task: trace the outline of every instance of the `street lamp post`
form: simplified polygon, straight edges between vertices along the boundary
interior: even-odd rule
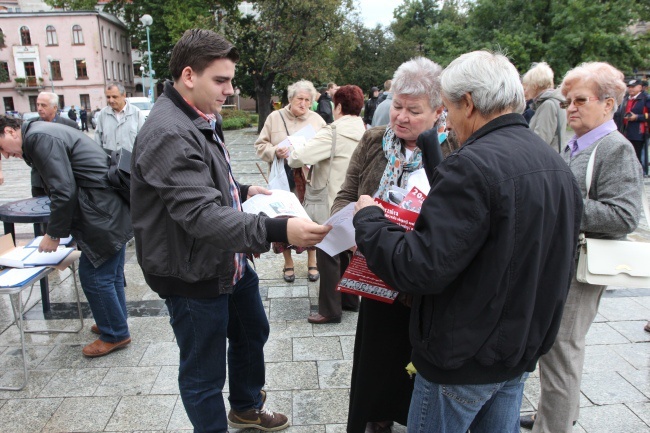
[[[50,55],[48,55],[47,58],[48,63],[49,63],[50,74],[51,90],[53,94],[54,92],[53,73],[52,65],[53,57]]]
[[[140,66],[141,75],[141,79],[143,88],[143,97],[146,97],[146,92],[145,77],[144,70],[145,70],[144,66]]]
[[[150,26],[152,25],[153,21],[152,17],[148,14],[144,14],[140,19],[140,20],[146,29],[147,39],[147,50],[149,71],[150,89],[149,88],[151,102],[154,103],[153,81],[153,77],[152,60],[150,44]]]

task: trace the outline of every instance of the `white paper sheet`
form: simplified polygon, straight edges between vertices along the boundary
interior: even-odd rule
[[[34,266],[57,265],[63,261],[74,249],[72,248],[60,247],[54,252],[38,252],[38,249],[31,248],[29,249],[35,251],[27,257],[24,261],[25,266]]]
[[[305,218],[311,220],[305,211],[295,194],[287,191],[279,190],[271,190],[272,195],[258,194],[245,201],[242,205],[243,211],[248,213],[257,214],[263,212],[271,218],[280,217],[296,217]]]
[[[316,247],[319,248],[331,256],[338,254],[355,246],[355,230],[353,225],[354,207],[356,202],[349,204],[329,218],[324,224],[332,226],[332,229]]]
[[[33,268],[14,269],[10,269],[0,274],[0,287],[16,287],[21,285],[42,271],[46,267],[31,267]]]
[[[43,236],[38,236],[28,244],[24,247],[27,248],[38,248],[38,247],[43,239]],[[65,246],[72,242],[72,236],[71,236],[64,238],[60,238],[59,245]]]

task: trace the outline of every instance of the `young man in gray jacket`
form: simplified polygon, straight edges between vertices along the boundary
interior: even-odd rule
[[[266,398],[263,348],[269,334],[269,324],[260,298],[258,276],[248,264],[246,255],[268,251],[271,241],[286,242],[301,246],[310,246],[320,242],[329,229],[304,219],[274,219],[242,212],[241,203],[254,195],[271,193],[263,187],[240,185],[234,180],[218,114],[227,97],[234,94],[232,81],[239,56],[232,44],[211,30],[187,30],[171,52],[170,66],[173,81],[165,84],[163,95],[157,101],[135,142],[131,173],[131,210],[135,233],[137,257],[148,285],[165,300],[180,351],[179,384],[183,404],[196,432],[227,432],[227,426],[275,431],[289,427],[287,416],[267,410],[264,405]],[[222,395],[228,365],[230,411],[227,417]]]

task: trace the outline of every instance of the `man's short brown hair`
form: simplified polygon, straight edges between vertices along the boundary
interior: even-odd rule
[[[239,53],[232,43],[214,31],[201,29],[191,29],[186,31],[174,47],[172,51],[169,66],[170,71],[174,80],[177,81],[180,77],[184,68],[191,67],[196,73],[200,74],[215,60],[225,58],[235,62],[239,61]]]

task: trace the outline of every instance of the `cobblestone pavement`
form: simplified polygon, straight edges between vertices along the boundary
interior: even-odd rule
[[[81,347],[95,339],[89,329],[92,319],[86,320],[83,330],[77,334],[27,335],[30,376],[27,388],[18,392],[0,391],[0,432],[171,432],[192,431],[177,390],[178,351],[163,302],[146,286],[131,245],[126,252],[127,297],[133,343],[127,348],[104,358],[89,359],[82,356]],[[282,257],[268,252],[256,261],[261,294],[271,325],[271,335],[266,348],[268,406],[288,415],[292,425],[287,431],[294,433],[341,433],[345,431],[356,318],[356,313],[344,312],[341,324],[311,325],[306,320],[309,312],[316,309],[318,284],[307,281],[306,254],[296,256],[296,281],[292,285],[282,281]],[[587,350],[582,388],[581,415],[574,432],[603,433],[627,433],[650,432],[650,334],[642,330],[650,315],[650,289],[610,288],[603,299],[599,313],[587,338]],[[45,321],[42,311],[39,290],[24,293],[27,327],[74,328],[73,288],[69,272],[55,272],[50,277],[52,312]],[[0,386],[15,384],[21,375],[20,339],[6,295],[0,298]],[[263,184],[252,144],[257,135],[253,129],[226,133],[236,178],[242,183]],[[21,160],[2,160],[5,182],[0,188],[0,204],[30,196],[29,169]],[[535,372],[527,382],[522,412],[534,411],[539,395],[539,383]],[[31,237],[31,225],[17,225],[18,242],[24,245]],[[634,237],[640,240],[650,240],[650,230],[644,221]],[[404,433],[405,427],[397,426],[394,431]]]

